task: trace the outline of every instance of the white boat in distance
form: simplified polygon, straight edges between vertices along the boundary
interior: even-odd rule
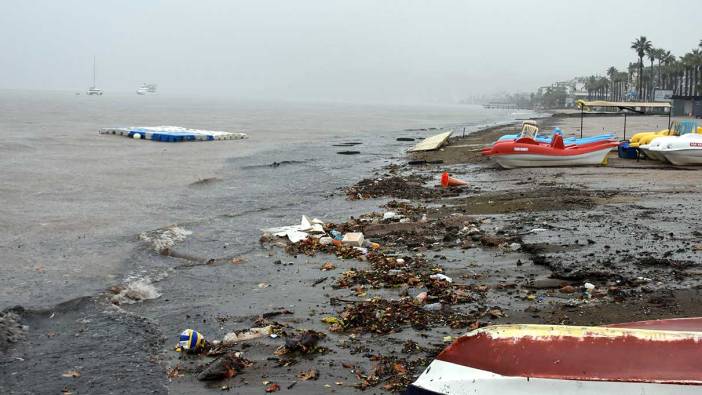
[[[143,83],[141,87],[136,90],[136,93],[139,95],[153,94],[156,93],[157,85],[155,84],[151,84]]]
[[[99,88],[96,87],[96,64],[95,57],[93,57],[93,73],[92,86],[86,91],[87,95],[99,95],[97,96],[103,95],[103,90]]]

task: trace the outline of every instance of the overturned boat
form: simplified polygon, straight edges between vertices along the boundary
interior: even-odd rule
[[[698,394],[702,392],[702,366],[698,363],[702,350],[702,317],[634,322],[601,327],[546,325],[496,325],[475,330],[458,339],[439,354],[407,391],[409,395],[510,394],[575,394],[582,395],[612,393],[619,395],[662,394]]]
[[[494,145],[483,150],[483,155],[491,157],[503,168],[538,167],[569,166],[577,166],[598,165],[604,162],[607,155],[613,148],[618,146],[618,142],[614,140],[606,140],[580,145],[565,145],[561,135],[555,135],[550,144],[540,143],[529,137],[523,137],[513,141],[504,141],[495,143]]]

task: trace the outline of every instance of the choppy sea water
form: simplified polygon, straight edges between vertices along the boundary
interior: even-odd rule
[[[0,92],[0,201],[0,252],[4,286],[0,288],[0,309],[18,304],[31,309],[47,309],[47,314],[37,313],[35,326],[45,326],[49,311],[67,309],[60,303],[98,294],[111,286],[146,279],[156,285],[158,298],[131,306],[130,312],[144,319],[168,336],[189,325],[207,328],[210,324],[193,322],[194,316],[206,312],[239,317],[279,306],[293,306],[304,309],[324,301],[320,297],[303,298],[308,291],[295,278],[295,272],[282,273],[270,265],[271,258],[259,245],[260,228],[298,223],[302,214],[337,222],[360,212],[377,209],[377,202],[347,202],[339,189],[372,174],[373,170],[401,157],[412,142],[397,142],[398,137],[427,137],[441,128],[472,131],[484,126],[526,117],[522,112],[487,110],[477,106],[401,106],[348,104],[248,102],[232,100],[159,96],[109,95],[94,97],[58,92]],[[248,140],[169,144],[98,135],[98,128],[129,125],[171,125],[249,133]],[[189,260],[160,256],[142,234],[175,226],[188,231],[173,247],[178,253],[197,259],[243,258],[242,265],[189,265]],[[98,308],[84,302],[71,302],[68,306],[91,315],[95,333],[115,331],[112,312],[102,317]],[[253,292],[251,284],[270,282],[277,292]],[[26,366],[10,366],[8,371],[44,369],[41,360]],[[104,339],[80,344],[99,350]],[[18,386],[32,377],[19,375],[11,381]],[[138,338],[147,339],[151,332],[140,326]],[[343,150],[361,151],[359,155],[338,155]],[[32,341],[39,350],[43,340],[33,336]],[[115,381],[111,374],[103,374],[104,381]],[[351,142],[360,144],[349,147],[337,145]],[[114,363],[129,365],[129,358]]]

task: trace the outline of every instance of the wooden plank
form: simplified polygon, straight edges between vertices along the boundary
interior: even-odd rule
[[[410,152],[415,152],[424,151],[435,150],[441,147],[451,135],[453,131],[449,131],[428,137],[407,151]]]

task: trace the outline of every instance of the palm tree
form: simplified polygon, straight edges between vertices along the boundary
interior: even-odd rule
[[[660,48],[655,48],[653,51],[654,56],[658,61],[657,69],[655,73],[653,74],[656,76],[655,81],[655,87],[661,87],[661,69],[662,59],[666,51],[664,49]]]
[[[693,72],[696,61],[694,52],[691,52],[684,55],[680,60],[683,67],[683,83],[682,88],[680,94],[686,96],[692,96],[693,78]]]
[[[657,49],[652,46],[645,51],[646,55],[650,61],[650,73],[651,75],[649,79],[651,83],[647,85],[647,97],[651,97],[653,92],[654,78],[653,79],[654,67],[654,62],[657,57]]]
[[[635,50],[639,59],[639,81],[637,93],[640,101],[642,99],[643,65],[643,59],[646,54],[652,47],[652,43],[645,36],[641,36],[631,43],[631,49]]]
[[[628,89],[629,75],[629,73],[625,72],[620,72],[618,76],[619,84],[619,99],[623,99],[625,93]]]
[[[658,83],[662,88],[663,86],[662,66],[663,64],[667,65],[674,57],[671,52],[661,48],[658,51]]]
[[[618,71],[614,66],[611,66],[607,71],[607,75],[609,76],[612,88],[610,92],[611,92],[611,98],[612,100],[616,100],[615,95],[615,89],[617,81],[617,79],[616,78],[619,72]]]
[[[700,70],[700,66],[702,66],[702,51],[699,49],[695,49],[691,51],[692,74],[693,76],[691,88],[691,96],[697,96],[699,92],[700,77],[699,74]]]

